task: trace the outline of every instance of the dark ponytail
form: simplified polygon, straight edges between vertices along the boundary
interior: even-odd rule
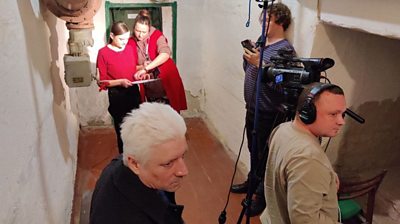
[[[114,34],[114,36],[123,34],[127,32],[129,32],[129,30],[127,26],[124,22],[120,21],[116,21],[118,22],[114,22],[111,27],[110,32]],[[110,44],[112,43],[112,39],[110,36],[109,39],[108,43]]]

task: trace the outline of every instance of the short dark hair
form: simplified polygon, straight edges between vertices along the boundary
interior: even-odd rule
[[[267,13],[272,15],[275,17],[275,21],[273,21],[277,24],[282,25],[282,26],[285,32],[286,31],[291,23],[291,12],[290,10],[285,4],[281,3],[274,3],[276,4],[269,5],[267,9]],[[260,15],[260,21],[262,21],[263,12]]]
[[[305,86],[301,93],[301,94],[299,97],[297,107],[297,111],[300,111],[302,108],[305,102],[309,97],[309,96],[314,89],[323,84],[318,82],[314,82]],[[327,91],[336,95],[344,95],[344,92],[342,88],[336,85],[333,85],[333,84],[325,88],[321,91],[317,92],[312,98],[312,99],[311,103],[315,103],[323,92]]]

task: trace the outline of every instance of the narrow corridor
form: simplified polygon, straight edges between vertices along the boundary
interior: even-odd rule
[[[185,158],[187,164],[189,169],[189,174],[185,179],[182,187],[177,192],[177,203],[185,205],[183,216],[187,224],[207,224],[218,223],[218,218],[225,205],[234,167],[234,162],[231,157],[224,149],[221,143],[211,134],[203,120],[200,118],[189,118],[185,120],[188,128],[187,135],[189,150]],[[114,131],[112,127],[91,127],[81,129],[79,140],[78,165],[76,178],[74,204],[71,224],[87,224],[88,222],[91,195],[97,179],[105,165],[117,154],[117,146]],[[229,204],[227,208],[227,224],[237,223],[240,213],[242,209],[241,202],[245,195],[239,195],[231,194]],[[244,175],[239,172],[236,176],[235,182],[243,181]],[[258,217],[251,218],[251,224],[259,224],[260,222]],[[246,218],[244,217],[241,223],[246,223]]]

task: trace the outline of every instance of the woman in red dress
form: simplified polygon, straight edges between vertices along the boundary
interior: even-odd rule
[[[182,81],[177,68],[174,62],[170,57],[171,51],[166,39],[162,32],[151,26],[151,19],[147,10],[141,10],[134,21],[133,30],[133,35],[128,44],[136,47],[138,55],[138,64],[137,71],[135,75],[135,79],[146,79],[150,77],[149,74],[152,74],[156,78],[160,78],[161,80],[163,91],[165,95],[161,97],[157,97],[154,99],[150,99],[147,97],[146,101],[153,101],[164,102],[170,104],[172,108],[179,112],[187,109],[185,93]],[[146,87],[141,94],[149,96],[143,92],[150,87]]]

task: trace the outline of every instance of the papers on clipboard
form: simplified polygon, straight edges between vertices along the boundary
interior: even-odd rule
[[[143,80],[133,81],[132,84],[140,84],[150,82],[156,81],[158,79],[146,79],[148,80]]]

